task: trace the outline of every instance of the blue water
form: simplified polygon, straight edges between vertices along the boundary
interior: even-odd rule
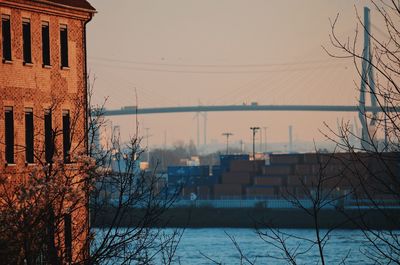
[[[258,264],[289,264],[284,259],[283,251],[275,247],[271,244],[261,239],[254,229],[220,228],[205,228],[203,229],[186,229],[177,250],[174,264],[189,264],[193,265],[202,264],[217,264],[212,261],[222,264],[241,264],[239,252],[228,235],[233,236],[245,256],[253,263]],[[324,248],[325,264],[375,264],[365,256],[365,252],[369,250],[370,244],[365,238],[360,230],[334,230],[330,235]],[[290,237],[286,239],[286,243],[287,247],[291,253],[297,253],[296,260],[297,264],[322,264],[319,262],[318,247],[305,239],[315,239],[315,234],[314,230],[308,229],[282,229],[280,231],[286,234],[294,235],[299,238]],[[243,264],[251,264],[243,260]],[[327,230],[321,230],[323,235]],[[341,263],[343,259],[345,263]]]
[[[200,229],[185,229],[174,256],[173,264],[193,265],[212,264],[289,264],[281,245],[276,241],[260,236],[254,229],[238,228],[204,228]],[[375,262],[368,257],[376,250],[367,239],[361,230],[333,230],[326,239],[323,250],[325,260],[325,264],[367,264],[398,264],[398,262],[391,262],[380,257]],[[318,247],[315,243],[316,235],[313,229],[280,229],[280,238],[284,240],[287,251],[294,257],[296,264],[321,264]],[[165,240],[164,234],[172,236],[174,229],[149,229],[149,236],[144,239],[156,242],[147,247],[155,246],[149,250],[150,257],[154,254],[151,264],[162,264],[162,254],[159,250],[159,241],[150,235],[159,235]],[[394,242],[395,248],[389,249],[387,244],[374,238],[374,244],[378,245],[384,253],[389,253],[396,261],[400,259],[400,252],[397,248],[400,242],[400,231],[394,231],[389,237],[389,242]],[[104,262],[104,264],[121,264],[122,262],[118,256]],[[96,236],[100,239],[103,232],[99,229]],[[263,229],[262,232],[272,235],[270,230]],[[326,234],[327,230],[321,230],[320,233],[322,237]],[[378,233],[388,233],[383,230]],[[136,251],[133,247],[132,251]]]

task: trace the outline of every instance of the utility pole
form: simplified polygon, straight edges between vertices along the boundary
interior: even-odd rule
[[[264,131],[264,152],[267,153],[267,131],[268,127],[265,126],[263,127]]]
[[[255,138],[256,132],[261,128],[259,127],[250,127],[251,131],[252,129],[253,143],[253,160],[255,160]]]
[[[204,112],[203,116],[204,120],[204,125],[203,123],[204,129],[203,127],[204,131],[204,147],[206,147],[207,143],[207,112]]]
[[[164,130],[164,136],[163,149],[161,153],[162,155],[161,159],[162,159],[161,163],[162,167],[162,170],[166,170],[165,160],[165,156],[167,147],[167,132],[168,131]]]
[[[234,134],[230,132],[226,132],[221,134],[226,137],[226,154],[229,154],[229,137],[233,135]]]
[[[197,122],[197,148],[200,148],[200,122],[199,118],[200,112],[197,112],[195,118],[196,116]]]
[[[150,163],[150,157],[149,142],[149,136],[150,138],[149,132],[150,128],[145,128],[146,132],[146,142],[147,158],[147,162]]]
[[[163,149],[166,150],[167,148],[167,132],[168,131],[164,130],[164,134]]]
[[[289,148],[288,152],[291,153],[293,152],[293,129],[292,125],[289,125]]]

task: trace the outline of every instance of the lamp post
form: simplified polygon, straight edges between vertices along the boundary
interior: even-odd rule
[[[259,127],[250,127],[251,131],[252,129],[253,143],[253,160],[255,160],[255,138],[256,132],[261,128]]]
[[[226,132],[221,134],[226,137],[226,154],[229,154],[229,137],[233,135],[234,134],[230,132]]]

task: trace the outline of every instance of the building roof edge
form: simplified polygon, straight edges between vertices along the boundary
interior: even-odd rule
[[[36,2],[55,6],[59,7],[68,8],[80,11],[83,11],[91,13],[97,13],[96,9],[87,1],[85,0],[34,0],[34,2]]]

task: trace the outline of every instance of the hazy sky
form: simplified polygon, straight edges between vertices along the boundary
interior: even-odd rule
[[[321,44],[334,51],[329,41],[330,27],[329,19],[340,13],[337,31],[341,37],[353,36],[356,25],[355,7],[362,14],[362,7],[368,1],[334,0],[250,0],[162,0],[158,1],[140,0],[90,0],[98,12],[88,27],[88,44],[89,70],[96,76],[95,99],[97,103],[108,97],[107,108],[119,108],[126,105],[135,105],[135,90],[137,95],[139,107],[236,104],[256,102],[260,104],[294,104],[353,105],[357,104],[358,93],[354,82],[360,83],[354,72],[351,62],[330,58],[322,49]],[[250,126],[268,126],[268,142],[288,141],[288,125],[293,125],[295,140],[319,140],[323,138],[318,129],[324,129],[323,122],[327,122],[335,128],[337,119],[352,119],[356,114],[336,113],[272,112],[232,112],[228,113],[208,113],[207,141],[224,141],[221,133],[227,131],[233,132],[232,145],[242,139],[247,142],[251,141]],[[145,126],[150,128],[150,145],[162,145],[166,133],[168,145],[180,139],[186,141],[193,139],[196,143],[196,120],[193,113],[182,114],[139,115],[139,126],[143,134]],[[121,126],[123,138],[133,134],[135,117],[113,118],[113,124]],[[379,24],[372,10],[372,23]]]

